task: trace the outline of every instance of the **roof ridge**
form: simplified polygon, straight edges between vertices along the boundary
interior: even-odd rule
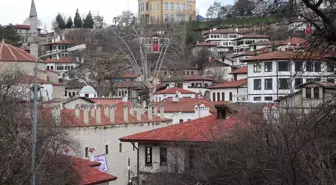
[[[9,48],[8,44],[5,44],[5,45],[8,49],[11,54],[14,58],[16,61],[17,59],[17,58],[14,54],[10,47]]]
[[[29,61],[30,60],[26,55],[26,53],[21,53],[23,52],[27,52],[21,49],[22,48],[15,47],[11,45],[9,46],[18,52],[17,53],[25,58]]]

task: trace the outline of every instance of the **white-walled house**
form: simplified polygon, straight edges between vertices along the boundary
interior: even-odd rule
[[[336,85],[335,83],[323,82],[310,82],[303,84],[299,87],[300,89],[294,93],[288,95],[280,98],[276,100],[279,104],[280,111],[285,113],[288,111],[292,112],[293,111],[296,113],[301,114],[305,114],[315,109],[321,109],[320,105],[322,105],[327,102],[334,102],[333,99],[335,97],[336,91]]]
[[[47,63],[47,70],[54,71],[58,73],[59,74],[59,78],[61,78],[69,80],[70,78],[66,73],[71,70],[79,66],[80,64],[80,62],[74,61],[70,59],[72,58],[66,57],[59,57],[55,58],[52,58],[45,61],[43,62]]]
[[[276,49],[280,51],[294,50],[303,48],[304,47],[308,44],[307,40],[299,37],[290,37],[290,38],[280,42],[277,44]]]
[[[247,79],[247,71],[248,69],[247,64],[246,66],[242,66],[239,68],[231,72],[230,74],[233,75],[233,81],[244,79]]]
[[[236,38],[234,44],[235,44],[234,49],[234,53],[237,54],[241,53],[242,52],[248,51],[250,50],[250,46],[255,43],[262,41],[269,41],[270,39],[270,37],[265,35],[253,34],[246,34],[238,38]]]
[[[173,98],[177,96],[180,98],[195,98],[197,94],[191,91],[176,87],[168,87],[168,88],[154,93],[154,101],[156,102],[160,102],[165,99],[168,98]]]
[[[245,60],[248,66],[248,100],[252,102],[271,102],[281,97],[295,92],[300,85],[312,81],[326,81],[334,83],[334,63],[324,59],[320,56],[307,53],[288,51],[276,51],[267,53],[252,57]]]
[[[139,174],[139,185],[144,185],[150,182],[151,178],[160,173],[181,174],[185,171],[196,171],[194,163],[195,164],[200,161],[196,153],[193,149],[197,148],[198,144],[202,145],[211,142],[232,131],[237,124],[245,124],[238,120],[243,116],[238,117],[234,114],[231,118],[225,106],[218,106],[216,111],[220,114],[207,116],[199,119],[188,121],[187,122],[136,134],[120,138],[121,142],[129,142],[128,145],[138,143],[138,155],[139,164],[138,168]]]
[[[83,106],[83,108],[76,107],[76,109],[68,110],[66,109],[62,110],[55,108],[52,111],[52,115],[60,121],[63,126],[74,140],[78,142],[78,149],[77,154],[70,150],[69,154],[80,158],[90,159],[90,157],[97,155],[103,155],[106,157],[107,167],[107,173],[112,174],[119,178],[110,184],[123,185],[128,183],[128,170],[130,170],[132,174],[136,174],[137,168],[136,145],[134,146],[122,143],[118,139],[128,135],[163,127],[169,126],[171,124],[171,120],[163,119],[154,113],[152,107],[147,110],[139,108],[129,107],[128,104],[121,103],[116,105],[106,106]],[[130,161],[130,168],[128,169],[128,161]]]
[[[95,89],[91,86],[87,85],[88,86],[84,86],[79,92],[79,96],[81,97],[94,98],[96,98],[97,97],[97,93]]]
[[[207,49],[205,50],[209,51],[210,55],[213,56],[217,56],[218,54],[217,49],[217,45],[213,43],[207,42],[198,42],[192,49],[192,55],[194,56],[198,56],[198,53],[203,49]]]
[[[215,102],[218,101],[240,102],[247,101],[247,79],[242,79],[240,80],[222,83],[208,88],[210,91],[210,95],[211,101]]]
[[[231,81],[232,79],[232,75],[229,74],[232,72],[232,64],[234,63],[232,60],[225,58],[224,61],[218,60],[219,59],[214,59],[210,60],[204,64],[203,69],[203,75],[207,76],[219,81],[222,80]]]

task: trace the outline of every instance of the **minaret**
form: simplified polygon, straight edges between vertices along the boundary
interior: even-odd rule
[[[31,5],[30,13],[29,17],[30,23],[30,54],[36,57],[37,59],[38,55],[38,34],[37,23],[38,21],[37,17],[37,13],[35,4],[34,0],[32,0]]]

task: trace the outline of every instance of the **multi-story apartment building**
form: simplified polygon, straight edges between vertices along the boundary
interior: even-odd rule
[[[138,0],[138,7],[139,17],[149,23],[174,22],[195,20],[196,18],[196,0]]]
[[[248,67],[248,100],[252,102],[273,101],[283,96],[296,92],[301,84],[313,81],[327,81],[333,83],[335,82],[334,75],[334,64],[323,58],[318,56],[306,53],[304,54],[299,52],[289,51],[274,51],[276,52],[265,53],[245,59]]]

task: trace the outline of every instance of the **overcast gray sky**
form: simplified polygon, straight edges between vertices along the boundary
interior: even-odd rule
[[[40,20],[49,27],[51,26],[51,23],[58,13],[59,12],[67,16],[74,16],[76,9],[78,8],[81,15],[86,15],[90,9],[93,14],[97,14],[99,12],[100,15],[104,16],[107,23],[111,25],[113,17],[120,14],[124,10],[130,9],[131,11],[136,12],[137,10],[137,4],[138,0],[129,0],[129,7],[127,1],[128,0],[35,0],[38,15]],[[20,24],[29,16],[29,12],[31,0],[1,0],[0,24],[5,25],[10,23],[15,24]],[[213,0],[196,0],[197,4],[197,9],[201,15],[205,16],[207,8],[215,1]],[[219,0],[226,4],[232,3],[233,0]]]

